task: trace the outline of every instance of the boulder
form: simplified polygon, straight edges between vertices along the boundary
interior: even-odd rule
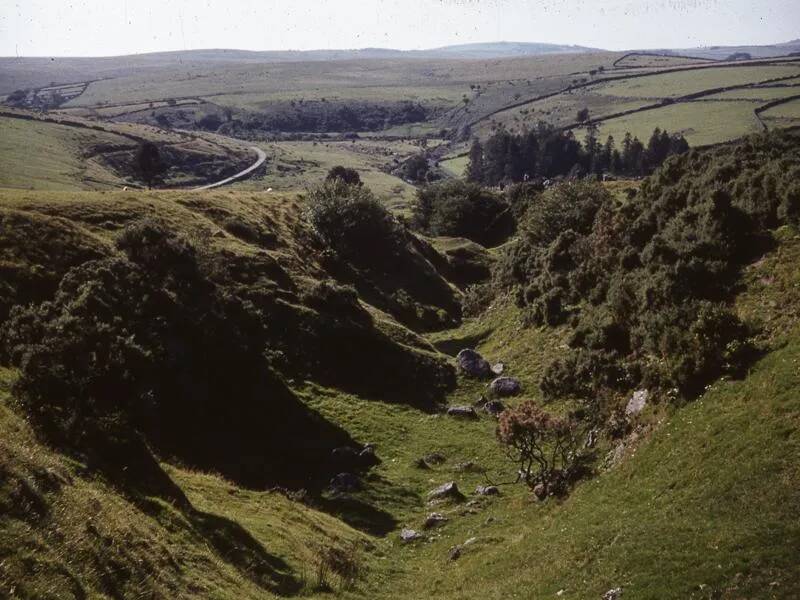
[[[534,494],[539,501],[544,500],[547,496],[548,491],[546,485],[542,483],[538,483],[533,489]]]
[[[647,402],[649,395],[649,391],[645,389],[635,391],[625,407],[625,415],[629,417],[637,415],[642,411]]]
[[[507,397],[519,394],[522,390],[521,382],[517,378],[503,376],[495,379],[489,385],[490,392],[494,395],[500,397]]]
[[[449,520],[440,513],[432,513],[428,515],[423,524],[424,529],[430,529],[438,526],[448,521]]]
[[[414,461],[414,466],[417,468],[425,470],[429,470],[430,468],[429,464],[428,464],[424,458],[419,458]]]
[[[493,400],[484,404],[483,410],[487,413],[493,416],[497,416],[505,410],[505,405],[501,401],[497,400]]]
[[[463,349],[458,354],[456,358],[457,366],[461,372],[471,377],[480,378],[485,378],[491,376],[491,370],[489,362],[484,359],[479,353],[471,349]]]
[[[451,481],[443,484],[435,489],[428,493],[428,500],[442,500],[449,499],[460,500],[464,498],[457,485],[455,482]]]
[[[472,419],[478,419],[478,414],[472,406],[452,406],[447,409],[447,414],[452,417]]]
[[[400,538],[404,543],[408,543],[420,540],[424,538],[422,534],[412,529],[403,528],[400,533]]]
[[[359,478],[355,475],[351,473],[339,473],[331,479],[330,486],[331,490],[338,492],[349,492],[358,490],[362,487]]]
[[[497,486],[489,485],[488,486],[478,485],[476,489],[475,493],[479,495],[499,495],[500,491]]]
[[[371,466],[381,463],[379,459],[376,454],[374,445],[370,444],[366,444],[362,450],[358,454],[358,458],[362,465]]]
[[[461,555],[462,551],[460,546],[455,546],[450,549],[450,550],[448,554],[448,558],[453,561],[457,560]]]
[[[617,587],[609,590],[602,595],[602,600],[618,600],[622,595],[622,587]]]
[[[499,376],[503,373],[505,367],[503,363],[497,363],[493,365],[492,364],[491,369],[492,373]]]

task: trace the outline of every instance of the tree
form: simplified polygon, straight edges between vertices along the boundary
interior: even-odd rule
[[[160,151],[157,145],[151,142],[143,142],[139,147],[136,154],[136,161],[135,168],[141,178],[146,184],[149,189],[153,184],[166,170],[166,166],[163,162],[161,156]]]
[[[469,161],[466,170],[466,177],[467,181],[478,183],[484,183],[484,165],[483,148],[479,140],[476,137],[473,141],[469,151]]]
[[[585,121],[589,120],[590,115],[589,110],[588,108],[584,108],[577,111],[577,121],[581,123],[585,122]]]
[[[359,173],[354,169],[341,166],[333,166],[328,172],[325,181],[330,182],[338,179],[348,185],[354,185],[359,186],[363,185]]]
[[[414,183],[421,183],[427,180],[429,175],[429,167],[428,162],[423,154],[415,154],[405,161],[401,169],[403,174],[406,179]]]
[[[571,471],[576,462],[577,452],[576,428],[570,420],[551,416],[532,401],[527,401],[514,408],[506,410],[501,414],[496,432],[498,440],[506,446],[508,457],[518,466],[518,479],[522,479],[532,489],[543,486],[541,496],[563,492],[563,486],[571,475]]]

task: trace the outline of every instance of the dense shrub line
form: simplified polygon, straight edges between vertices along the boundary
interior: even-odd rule
[[[531,323],[553,325],[568,323],[572,329],[569,351],[550,365],[540,385],[546,397],[574,396],[589,401],[642,385],[690,398],[719,375],[738,371],[751,358],[747,328],[729,309],[741,265],[764,251],[770,239],[768,230],[786,223],[797,224],[800,213],[800,146],[796,137],[781,132],[752,137],[737,145],[672,157],[643,184],[637,196],[615,200],[599,183],[571,182],[541,192],[533,188],[515,192],[526,201],[518,241],[505,253],[495,274],[495,288],[513,290]]]

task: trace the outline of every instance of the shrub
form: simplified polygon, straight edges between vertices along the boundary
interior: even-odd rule
[[[564,491],[563,484],[570,479],[577,460],[577,440],[575,423],[567,419],[555,417],[544,411],[532,401],[526,401],[516,407],[508,409],[501,414],[496,432],[498,440],[505,445],[508,456],[518,466],[518,478],[523,480],[529,487],[534,488],[539,484],[543,485],[547,493],[560,493]]]
[[[362,182],[359,173],[354,169],[341,166],[333,166],[328,172],[325,181],[327,182],[331,182],[338,179],[348,185],[356,185],[361,186]]]
[[[325,243],[345,259],[359,258],[373,260],[383,260],[396,253],[398,248],[402,243],[402,236],[399,224],[385,208],[381,205],[368,188],[358,185],[349,185],[342,179],[337,177],[309,191],[307,215],[314,229]]]
[[[413,211],[413,225],[429,235],[440,236],[464,237],[485,246],[491,246],[502,242],[513,232],[514,226],[513,219],[505,202],[490,191],[482,189],[479,185],[458,180],[452,180],[430,185],[417,191],[417,196]]]

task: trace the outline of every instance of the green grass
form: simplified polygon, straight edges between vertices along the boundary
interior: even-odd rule
[[[469,156],[460,156],[458,157],[452,158],[440,161],[440,166],[455,177],[463,177],[469,161]]]
[[[734,102],[710,102],[698,101],[674,104],[612,119],[599,123],[599,138],[603,139],[612,134],[619,144],[627,131],[646,143],[656,126],[665,129],[672,133],[682,133],[692,147],[727,141],[763,130],[753,113],[754,104],[748,101]],[[584,131],[576,131],[576,135],[582,140]]]
[[[762,118],[771,120],[782,121],[792,121],[787,125],[798,124],[795,122],[800,121],[800,99],[795,99],[768,109],[761,114]]]
[[[83,159],[83,153],[87,147],[99,144],[131,146],[130,140],[106,132],[86,130],[55,124],[4,117],[0,117],[0,127],[3,133],[0,137],[0,187],[35,189],[64,189],[71,190],[104,188],[121,185],[121,180],[111,172],[94,161]]]
[[[766,102],[800,94],[800,87],[754,87],[732,90],[712,95],[707,97],[708,99],[737,100],[741,99]]]
[[[706,68],[698,70],[659,74],[655,75],[612,82],[595,87],[595,91],[600,94],[620,97],[653,98],[673,98],[712,88],[760,82],[770,79],[798,74],[799,66],[748,66],[743,66],[720,68]]]

